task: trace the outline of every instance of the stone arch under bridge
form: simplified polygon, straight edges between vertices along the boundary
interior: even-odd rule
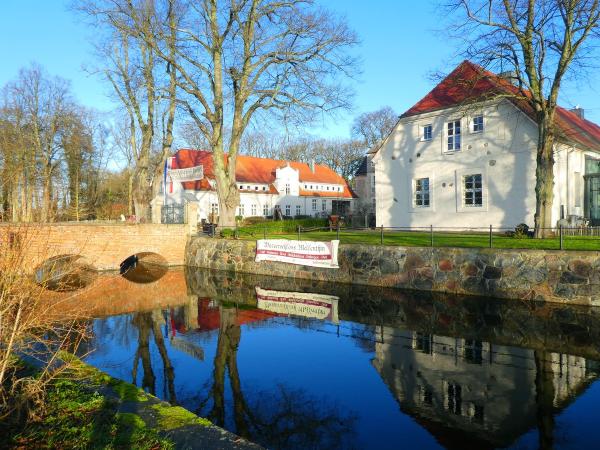
[[[185,246],[190,230],[188,225],[144,224],[96,224],[70,223],[66,224],[0,224],[0,245],[14,248],[18,246],[23,249],[23,268],[30,272],[50,258],[65,255],[80,255],[81,260],[99,270],[118,270],[121,262],[132,255],[142,253],[152,253],[160,255],[170,266],[183,265]]]

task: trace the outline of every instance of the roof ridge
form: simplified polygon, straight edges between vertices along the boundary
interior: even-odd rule
[[[404,118],[488,100],[497,95],[499,100],[503,93],[513,105],[531,118],[535,119],[535,113],[528,99],[532,95],[530,91],[520,86],[516,86],[508,80],[466,59],[432,88],[429,92],[399,117]],[[600,152],[600,126],[557,104],[557,113],[555,117],[555,125],[563,138]],[[471,87],[465,88],[468,83]]]

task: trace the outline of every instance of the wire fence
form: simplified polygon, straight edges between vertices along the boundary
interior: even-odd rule
[[[336,239],[345,244],[357,244],[403,246],[449,247],[494,248],[600,251],[600,227],[566,227],[544,228],[540,237],[536,238],[532,230],[490,226],[484,227],[436,227],[432,225],[425,227],[353,227],[340,225],[321,227],[303,227],[298,225],[295,230],[274,230],[271,226],[258,224],[253,226],[239,227],[218,227],[214,225],[204,228],[203,232],[208,236],[233,239],[264,239],[331,240]]]

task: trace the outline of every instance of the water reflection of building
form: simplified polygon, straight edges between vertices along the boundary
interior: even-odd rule
[[[488,342],[425,334],[379,326],[379,335],[383,342],[377,342],[373,364],[400,404],[401,409],[411,415],[447,447],[464,448],[468,442],[480,448],[508,446],[532,427],[538,426],[540,433],[552,434],[553,430],[542,430],[540,412],[550,415],[548,423],[553,423],[552,414],[568,405],[571,400],[598,375],[596,364],[580,357],[507,346],[497,346]]]
[[[171,334],[175,335],[194,331],[207,332],[219,329],[221,320],[221,308],[223,308],[223,304],[210,298],[199,298],[191,295],[189,304],[183,307],[173,308],[169,309],[170,325]],[[237,326],[258,322],[280,315],[269,311],[263,311],[254,307],[244,305],[237,309],[234,321]],[[227,305],[234,309],[236,305]]]

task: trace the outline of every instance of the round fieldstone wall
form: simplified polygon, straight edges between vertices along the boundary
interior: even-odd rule
[[[600,252],[586,252],[538,250],[443,248],[352,245],[339,245],[339,269],[324,269],[274,262],[255,262],[255,243],[251,241],[241,241],[209,238],[193,236],[188,240],[185,256],[185,264],[190,266],[257,274],[337,282],[472,295],[600,306]]]

